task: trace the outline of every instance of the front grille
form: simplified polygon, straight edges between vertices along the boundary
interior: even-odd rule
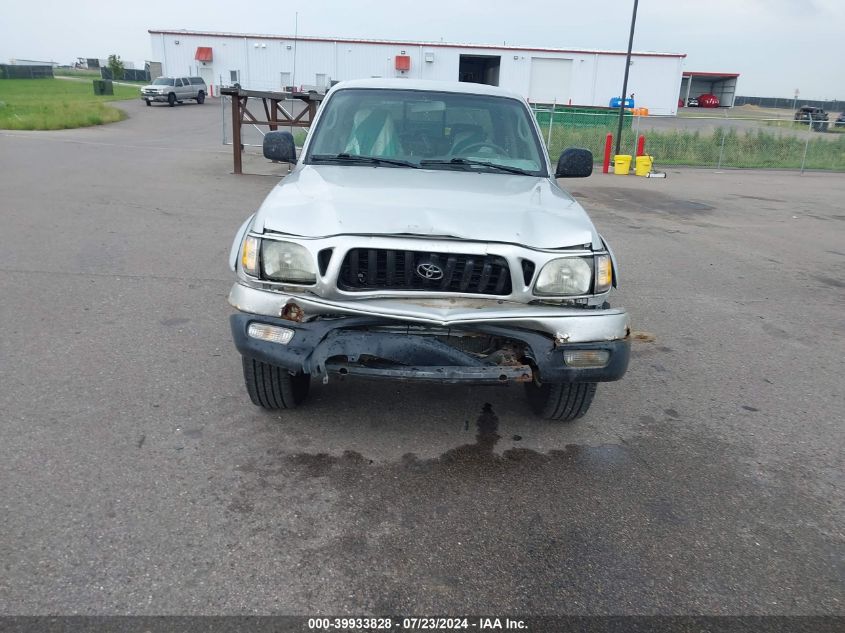
[[[510,273],[507,261],[500,256],[476,255],[381,249],[352,249],[345,255],[338,280],[338,288],[345,291],[397,290],[502,295],[509,295],[512,290]]]

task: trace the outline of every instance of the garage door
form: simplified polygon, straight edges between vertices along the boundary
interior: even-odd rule
[[[530,102],[549,103],[567,103],[571,96],[570,89],[573,59],[561,59],[532,57],[529,93]]]

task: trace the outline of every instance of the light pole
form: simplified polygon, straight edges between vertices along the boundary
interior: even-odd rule
[[[294,38],[293,61],[293,66],[291,83],[292,83],[294,90],[296,90],[296,57],[297,53],[298,23],[298,12],[295,12],[295,29]]]
[[[629,40],[626,58],[622,91],[615,148],[615,154],[619,154],[624,115],[630,64],[631,64],[631,56],[638,4],[638,0],[634,0],[633,11],[631,21]]]

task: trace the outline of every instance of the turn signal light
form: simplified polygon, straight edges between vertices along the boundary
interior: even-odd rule
[[[603,368],[608,364],[610,355],[609,350],[566,350],[564,353],[564,361],[567,366],[579,368]]]
[[[251,236],[247,236],[244,241],[242,247],[242,253],[241,262],[243,271],[250,276],[257,277],[259,273],[258,268],[259,247],[260,243],[258,238]]]
[[[612,282],[612,263],[609,255],[598,255],[595,261],[595,285],[594,294],[602,294],[610,289]]]

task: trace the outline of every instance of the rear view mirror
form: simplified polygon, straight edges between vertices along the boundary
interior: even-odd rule
[[[590,150],[582,148],[567,148],[561,154],[558,161],[555,174],[555,178],[571,178],[588,177],[592,174],[593,166],[593,156]]]
[[[273,131],[265,134],[263,141],[263,153],[265,158],[275,161],[291,163],[296,163],[296,150],[293,135],[287,131]]]

